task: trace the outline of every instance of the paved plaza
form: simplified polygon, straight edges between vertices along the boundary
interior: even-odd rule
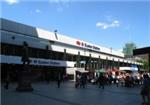
[[[95,85],[89,84],[88,84],[87,88],[74,88],[74,82],[64,82],[59,89],[58,87],[57,89],[57,84],[54,82],[50,82],[49,84],[42,82],[44,83],[36,83],[32,84],[34,91],[32,92],[19,92],[15,91],[15,89],[17,86],[17,84],[10,84],[10,86],[8,90],[5,90],[3,87],[3,83],[1,86],[1,104],[4,105],[141,105],[141,97],[139,93],[140,89],[140,87],[129,88],[125,87],[117,87],[114,85],[110,86],[106,86],[104,90]]]

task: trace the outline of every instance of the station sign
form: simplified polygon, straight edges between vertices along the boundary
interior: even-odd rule
[[[100,51],[100,47],[90,44],[80,41],[76,41],[76,45],[81,46],[79,47],[84,47],[92,50],[96,50]]]
[[[39,65],[52,66],[65,66],[61,64],[63,63],[63,62],[51,60],[47,60],[43,59],[45,60],[40,59],[36,59],[32,58],[31,60],[31,64],[35,65]]]
[[[35,58],[29,58],[30,60],[30,65],[35,65],[44,66],[48,66],[63,67],[74,67],[74,62],[70,61],[66,61],[56,60],[49,59]],[[4,55],[0,55],[1,58],[0,63],[13,64],[22,64],[21,57],[17,56],[10,56]]]

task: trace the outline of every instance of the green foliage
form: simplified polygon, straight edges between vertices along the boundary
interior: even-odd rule
[[[150,70],[149,69],[149,63],[147,59],[140,59],[142,60],[138,60],[136,61],[143,64],[143,69],[146,71]]]
[[[144,59],[143,62],[143,69],[146,71],[150,70],[149,69],[149,64],[148,60]]]

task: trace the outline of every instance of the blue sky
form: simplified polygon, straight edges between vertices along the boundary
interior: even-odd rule
[[[138,46],[136,47],[141,47],[150,46],[150,1],[136,0],[122,0],[122,2],[118,1],[107,0],[105,1],[101,0],[97,1],[93,0],[29,0],[1,0],[1,9],[0,13],[1,17],[19,22],[44,29],[50,31],[58,30],[58,33],[83,40],[95,44],[106,47],[111,48],[118,50],[122,49],[127,42],[133,42]]]

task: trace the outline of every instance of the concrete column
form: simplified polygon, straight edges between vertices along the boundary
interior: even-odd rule
[[[104,60],[101,60],[102,64],[102,68],[104,68]]]
[[[49,54],[49,46],[47,44],[45,50],[46,50],[46,54],[45,58],[48,59],[46,58],[50,59]]]
[[[121,65],[125,66],[125,63],[123,59],[123,64]]]
[[[91,69],[95,68],[94,67],[94,61],[91,57]]]
[[[112,64],[112,68],[116,67],[115,66],[114,58],[113,57]]]
[[[95,69],[99,70],[100,68],[100,55],[97,61],[97,68]]]
[[[149,71],[150,73],[150,54],[148,54],[148,59]]]
[[[118,58],[118,62],[117,66],[118,70],[120,66],[120,62]]]
[[[88,58],[86,58],[85,61],[85,70],[89,69],[88,68]]]
[[[92,69],[95,69],[95,59],[92,59]]]
[[[63,60],[66,61],[67,59],[66,49],[64,49],[64,51]]]
[[[92,58],[91,57],[91,53],[89,56],[88,65],[89,69],[93,68],[90,66],[92,66],[91,62]]]
[[[76,60],[77,67],[80,67],[80,52],[78,52],[77,61]]]
[[[94,63],[94,69],[98,68],[97,67],[97,60],[95,58]]]
[[[107,56],[105,63],[105,69],[109,68],[108,67],[108,58]]]

